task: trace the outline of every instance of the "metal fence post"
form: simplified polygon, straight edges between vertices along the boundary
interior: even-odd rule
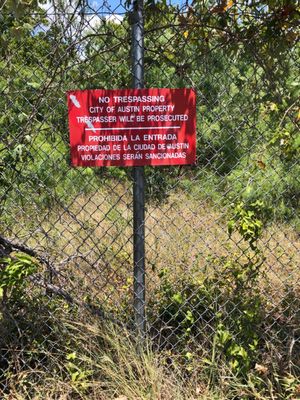
[[[134,310],[136,327],[139,335],[144,336],[146,328],[145,307],[145,184],[144,167],[133,167],[133,191],[134,247]],[[134,0],[133,4],[132,23],[132,62],[133,88],[144,88],[144,34],[143,11],[143,0]]]

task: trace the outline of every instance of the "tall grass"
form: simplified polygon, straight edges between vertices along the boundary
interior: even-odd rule
[[[151,343],[146,340],[142,342],[130,331],[123,326],[106,321],[94,320],[90,316],[75,308],[63,308],[61,304],[52,299],[52,318],[46,308],[43,315],[36,315],[36,321],[28,320],[21,325],[21,319],[10,321],[21,335],[17,337],[11,325],[1,331],[1,339],[0,395],[3,400],[132,400],[254,400],[292,400],[299,398],[300,390],[300,377],[287,373],[281,377],[276,365],[271,371],[272,365],[256,364],[250,373],[242,378],[235,375],[225,362],[220,361],[221,356],[215,347],[215,358],[204,358],[201,342],[198,344],[200,357],[195,356],[189,359],[177,355],[169,351],[160,351],[154,350]],[[3,326],[7,325],[7,319],[2,318]]]
[[[157,305],[147,315],[154,320],[175,304],[179,312],[170,319],[188,331],[188,322],[201,324],[201,332],[195,328],[196,333],[180,337],[182,343],[188,345],[163,348],[146,342],[142,352],[133,334],[122,326],[93,319],[79,308],[53,296],[49,298],[34,285],[27,287],[23,297],[10,308],[1,311],[0,337],[0,398],[7,400],[40,400],[113,399],[126,400],[149,399],[153,400],[232,399],[250,400],[255,399],[298,399],[300,390],[298,353],[299,347],[299,277],[297,253],[299,238],[291,226],[270,224],[264,230],[260,243],[265,259],[260,276],[258,289],[264,305],[263,336],[257,347],[258,357],[249,368],[250,372],[242,377],[235,374],[227,363],[223,350],[212,343],[217,325],[211,327],[211,337],[207,325],[187,319],[177,320],[184,311],[188,317],[190,309],[198,307],[203,318],[202,306],[216,316],[215,309],[208,308],[216,303],[213,288],[218,289],[225,281],[219,278],[223,265],[235,260],[239,271],[242,266],[245,247],[237,233],[228,239],[226,216],[216,206],[179,191],[159,206],[149,204],[147,212],[147,288],[148,300],[155,299]],[[129,239],[132,233],[130,205],[131,201],[127,184],[114,185],[115,194],[102,190],[87,196],[81,193],[67,210],[60,208],[50,209],[47,215],[39,215],[31,219],[22,215],[11,227],[11,236],[20,238],[38,251],[46,251],[59,272],[52,282],[63,288],[75,298],[110,311],[118,319],[128,322],[132,316],[132,247]],[[199,295],[190,296],[188,291],[190,287]],[[41,265],[38,272],[42,276],[47,275]],[[167,286],[162,285],[166,272],[168,276]],[[212,284],[203,286],[209,277]],[[179,302],[184,296],[184,307]],[[232,327],[236,321],[232,316]],[[197,305],[191,303],[195,298]]]
[[[65,400],[82,399],[91,400],[126,399],[130,400],[147,399],[159,400],[206,399],[209,392],[206,386],[193,380],[184,380],[184,376],[174,367],[168,368],[167,357],[152,351],[150,345],[144,342],[143,347],[126,328],[106,322],[76,321],[62,318],[60,322],[60,332],[64,332],[64,342],[59,343],[46,337],[34,338],[41,343],[39,349],[33,350],[28,342],[21,347],[13,349],[11,344],[16,340],[10,336],[1,336],[2,351],[6,347],[6,356],[9,361],[6,369],[1,368],[2,380],[1,398],[8,400],[28,399],[41,400],[56,399]],[[18,357],[18,363],[23,366],[18,369],[12,360]],[[3,379],[4,375],[7,383],[3,387]],[[36,363],[31,363],[34,357]]]

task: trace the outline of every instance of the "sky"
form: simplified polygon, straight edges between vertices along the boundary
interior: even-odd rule
[[[100,13],[109,13],[114,12],[112,13],[123,15],[128,8],[125,5],[126,1],[124,0],[85,0],[89,5],[91,9],[91,11],[94,10]],[[183,0],[167,0],[168,3],[175,5],[181,5],[186,2]]]
[[[80,18],[80,14],[84,9],[84,19],[87,23],[87,27],[92,28],[96,27],[103,19],[103,17],[116,23],[121,23],[123,18],[125,14],[131,8],[126,5],[126,0],[81,0],[81,6],[75,11],[79,20]],[[55,20],[54,6],[52,1],[48,0],[47,2],[39,5],[46,11],[49,21]],[[64,11],[73,14],[74,10],[76,7],[77,2],[76,0],[69,3],[66,2],[67,7]],[[186,4],[186,0],[167,0],[168,4],[179,5]],[[47,30],[47,26],[43,26],[43,30]]]

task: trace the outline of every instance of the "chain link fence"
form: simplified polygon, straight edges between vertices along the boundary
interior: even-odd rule
[[[259,379],[273,385],[277,398],[299,398],[300,313],[299,236],[299,61],[298,28],[299,9],[295,2],[203,1],[172,3],[148,1],[144,6],[145,87],[193,87],[197,92],[197,162],[195,166],[145,167],[146,191],[145,243],[146,251],[146,331],[153,349],[163,355],[170,368],[180,367],[189,375],[201,363],[202,372],[207,369],[209,383],[220,382],[220,375],[243,377],[255,372]],[[67,90],[100,88],[111,89],[132,87],[132,3],[55,1],[49,2],[1,2],[0,117],[1,134],[0,153],[0,255],[1,338],[0,387],[2,399],[37,398],[36,387],[47,386],[51,376],[70,377],[77,389],[63,397],[58,396],[63,384],[51,398],[94,398],[88,388],[78,385],[86,378],[93,377],[93,372],[82,376],[74,354],[86,326],[96,320],[115,324],[134,332],[133,278],[133,204],[131,168],[71,168],[70,164],[66,95]],[[255,398],[245,392],[232,398]]]

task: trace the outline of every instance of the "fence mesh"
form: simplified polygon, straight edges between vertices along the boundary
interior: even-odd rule
[[[214,374],[223,362],[234,376],[255,371],[264,378],[272,370],[275,376],[288,376],[294,379],[278,398],[298,398],[294,386],[299,385],[300,318],[299,233],[299,64],[298,27],[299,9],[295,2],[195,1],[182,4],[150,1],[144,5],[145,31],[145,87],[193,87],[197,92],[197,162],[195,166],[173,167],[145,167],[146,185],[146,301],[147,333],[155,349],[190,371],[201,358]],[[76,335],[70,339],[65,321],[75,321],[83,325],[97,318],[134,328],[133,293],[133,209],[131,168],[70,168],[66,96],[67,90],[101,88],[131,88],[132,3],[57,1],[49,2],[1,2],[1,31],[0,88],[1,92],[0,195],[1,224],[0,249],[1,342],[0,381],[2,398],[35,398],[35,386],[59,370],[60,376],[76,373],[76,361],[72,368],[64,359],[76,345]],[[81,398],[78,392],[69,394],[70,398]]]

